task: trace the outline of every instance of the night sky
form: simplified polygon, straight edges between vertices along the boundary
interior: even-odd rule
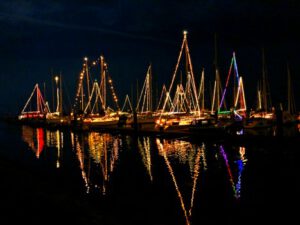
[[[160,89],[162,83],[169,84],[179,52],[182,39],[182,31],[187,29],[190,51],[196,76],[198,80],[202,69],[205,68],[206,87],[213,80],[214,44],[214,34],[217,34],[219,65],[223,82],[225,81],[231,58],[232,52],[235,51],[240,74],[244,77],[246,97],[249,108],[255,105],[257,79],[262,75],[261,51],[263,46],[265,50],[267,67],[273,103],[286,102],[287,60],[290,65],[297,105],[299,111],[300,64],[300,2],[289,0],[282,1],[276,0],[222,0],[166,1],[94,0],[52,1],[0,0],[0,56],[1,60],[0,81],[0,113],[18,114],[22,108],[36,83],[46,83],[47,95],[51,95],[51,73],[63,75],[65,94],[64,98],[66,107],[73,104],[77,78],[82,66],[82,60],[86,56],[93,60],[103,54],[107,61],[120,99],[131,92],[131,86],[135,85],[138,78],[141,86],[149,64],[152,63],[154,76]]]

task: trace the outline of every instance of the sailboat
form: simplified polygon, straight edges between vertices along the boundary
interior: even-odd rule
[[[70,120],[68,116],[64,116],[63,113],[63,107],[62,88],[62,74],[53,77],[53,78],[55,82],[56,86],[55,96],[56,100],[56,106],[53,112],[48,112],[46,115],[46,123],[48,127],[66,126],[70,124]],[[53,108],[54,106],[54,95],[53,97]]]
[[[158,115],[154,113],[153,114],[153,110],[152,83],[152,66],[151,63],[148,67],[146,75],[143,86],[139,95],[139,96],[135,110],[136,116],[136,121],[138,128],[147,129],[153,129],[155,125],[155,120],[157,119]],[[128,123],[132,126],[134,122],[134,116],[133,116],[129,118]]]
[[[223,118],[229,118],[233,116],[235,118],[239,120],[246,116],[246,112],[247,108],[246,103],[244,89],[243,80],[238,71],[237,63],[235,53],[234,51],[233,54],[228,74],[226,81],[226,84],[223,92],[218,111],[218,114]],[[233,96],[233,101],[230,110],[224,109],[225,103],[225,97],[229,90],[229,83],[231,75],[231,74],[233,74],[233,84],[234,82],[232,94]],[[233,73],[232,73],[232,69],[233,69]]]
[[[186,129],[196,119],[200,117],[201,113],[198,99],[199,99],[198,91],[196,87],[192,63],[189,50],[187,38],[187,31],[183,31],[183,39],[181,47],[175,68],[169,88],[166,93],[166,96],[164,100],[160,114],[159,119],[156,120],[156,127],[161,130],[172,129]],[[182,77],[179,82],[175,83],[177,75],[180,66],[185,67],[186,76],[184,77],[185,85],[182,81]],[[185,57],[185,66],[180,64],[184,55]],[[168,112],[167,110],[167,105],[171,102],[171,106]]]
[[[50,113],[50,110],[48,104],[44,99],[42,92],[41,92],[38,84],[35,84],[35,85],[31,94],[28,99],[19,116],[18,117],[19,121],[26,122],[35,123],[39,123],[44,122],[44,121],[46,117],[47,113]]]
[[[217,118],[217,114],[220,109],[219,108],[220,104],[221,94],[223,91],[220,78],[220,75],[218,63],[218,56],[217,39],[217,35],[215,32],[214,39],[214,60],[213,65],[214,63],[215,78],[213,86],[213,91],[211,99],[211,110],[210,114],[216,116]],[[227,109],[225,101],[224,104]]]
[[[276,119],[275,110],[272,106],[272,102],[271,98],[269,82],[268,81],[266,65],[265,58],[265,52],[263,48],[262,50],[262,76],[260,81],[259,79],[257,90],[257,106],[255,111],[251,111],[249,120],[246,126],[246,128],[253,129],[267,128],[271,128],[273,126]]]
[[[292,80],[289,64],[287,62],[287,108],[283,113],[283,124],[288,125],[295,124],[297,121],[297,115],[296,106],[293,89]]]
[[[233,52],[229,69],[225,85],[220,102],[218,108],[217,114],[217,118],[218,126],[226,129],[229,134],[235,134],[239,135],[242,134],[243,123],[246,117],[246,113],[247,109],[245,94],[244,88],[243,77],[239,75],[235,51]],[[227,100],[231,100],[230,108],[228,111],[225,101],[226,96]],[[230,79],[233,75],[232,81],[233,85],[230,85]],[[230,95],[230,98],[227,97]]]
[[[112,78],[108,72],[108,67],[105,61],[103,56],[89,64],[88,58],[84,58],[83,68],[79,76],[79,80],[78,84],[77,89],[74,107],[74,121],[79,122],[80,120],[83,129],[94,128],[98,129],[107,128],[116,128],[118,124],[119,120],[119,116],[121,112],[118,102],[118,98],[114,87]],[[95,80],[91,90],[91,68],[96,66],[100,64],[100,77],[101,81],[99,82]],[[111,96],[114,103],[117,109],[118,110],[114,110],[108,106],[107,95],[107,89],[110,89]]]

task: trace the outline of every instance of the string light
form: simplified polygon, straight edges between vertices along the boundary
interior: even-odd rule
[[[74,107],[75,109],[78,105],[78,101],[80,100],[80,95],[84,96],[83,92],[84,78],[87,74],[86,68],[90,67],[93,68],[99,65],[104,58],[102,55],[99,58],[89,63],[88,57],[84,57],[83,60],[84,60],[83,67],[79,75],[79,82],[78,82],[76,94],[75,99]],[[118,103],[118,99],[116,95],[115,90],[113,86],[113,82],[111,78],[109,76],[108,82],[110,86],[110,91],[111,89],[113,99],[116,105],[118,112],[120,109]],[[107,65],[108,65],[105,61],[103,65],[103,66],[106,71],[107,69]]]

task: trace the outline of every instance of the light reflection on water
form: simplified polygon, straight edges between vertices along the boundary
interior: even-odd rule
[[[71,131],[71,138],[72,148],[76,155],[78,159],[79,164],[82,178],[85,184],[86,190],[86,194],[90,192],[91,188],[100,191],[104,196],[107,192],[107,187],[109,183],[111,174],[113,173],[117,162],[119,157],[119,152],[121,148],[122,144],[121,139],[113,136],[109,134],[103,134],[95,132],[91,132],[86,135],[81,135],[75,134]],[[95,175],[90,173],[95,173],[99,179],[97,180],[94,179]]]
[[[228,159],[227,154],[223,146],[224,145],[220,145],[220,152],[223,158],[227,169],[229,180],[231,184],[234,195],[235,198],[238,199],[241,197],[241,190],[242,174],[244,167],[246,164],[247,160],[245,157],[245,147],[239,147],[239,152],[238,150],[239,155],[236,155],[239,157],[234,161],[234,165],[232,166],[235,166],[237,173],[236,178],[233,174],[231,166]]]
[[[172,179],[172,181],[176,190],[178,198],[180,202],[181,207],[183,211],[186,223],[188,225],[190,224],[190,218],[192,215],[192,210],[193,206],[196,187],[199,174],[200,166],[200,161],[201,151],[193,146],[189,142],[183,141],[168,141],[164,140],[161,143],[160,139],[156,139],[157,147],[165,162]],[[176,176],[173,169],[172,165],[168,158],[169,156],[178,157],[180,163],[188,163],[192,177],[193,182],[190,201],[184,201],[180,188],[177,182]]]
[[[193,143],[186,140],[172,140],[150,137],[133,137],[129,136],[113,135],[106,133],[93,132],[85,133],[77,133],[66,131],[52,131],[39,128],[33,128],[24,126],[22,129],[22,138],[28,145],[38,161],[42,155],[46,161],[50,153],[56,157],[54,166],[59,169],[72,161],[76,160],[80,174],[78,174],[83,182],[83,190],[85,194],[97,193],[103,196],[109,193],[111,197],[115,194],[111,188],[118,184],[118,180],[111,178],[117,173],[127,173],[117,170],[119,163],[123,160],[129,160],[125,156],[133,151],[135,157],[140,161],[143,167],[138,167],[144,175],[150,182],[146,188],[151,189],[154,184],[162,179],[170,185],[170,194],[174,193],[173,197],[178,206],[182,210],[176,216],[183,218],[186,225],[192,224],[193,216],[196,212],[195,205],[199,208],[203,203],[200,196],[203,191],[202,184],[206,184],[206,173],[210,171],[216,171],[226,177],[227,181],[222,188],[231,189],[232,197],[238,200],[243,194],[243,172],[248,163],[247,154],[247,150],[245,146],[225,146],[221,144]],[[70,150],[74,157],[67,158],[62,159]],[[161,172],[162,168],[167,172],[168,176],[163,176]],[[167,187],[162,187],[163,191]],[[136,163],[133,159],[132,164]],[[134,184],[128,183],[129,186]]]
[[[150,180],[153,181],[153,178],[151,168],[152,164],[151,157],[151,151],[150,138],[148,137],[139,137],[138,140],[138,147],[140,154],[141,154],[143,163],[149,175]]]
[[[36,129],[27,126],[23,126],[22,129],[22,137],[23,141],[27,143],[30,148],[35,154],[36,157],[39,158],[42,151],[43,151],[44,147],[44,130],[41,128],[34,128]]]

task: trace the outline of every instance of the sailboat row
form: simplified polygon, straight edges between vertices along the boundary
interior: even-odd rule
[[[189,49],[186,30],[184,31],[182,44],[169,86],[164,84],[162,88],[160,98],[155,108],[153,103],[152,82],[152,64],[148,67],[143,85],[137,99],[135,107],[132,103],[132,99],[127,94],[122,109],[120,105],[119,100],[112,75],[109,71],[108,63],[103,55],[94,61],[84,58],[82,69],[79,74],[73,106],[69,115],[64,115],[62,110],[61,77],[56,77],[56,83],[60,82],[57,89],[57,105],[55,111],[51,112],[49,106],[37,84],[26,103],[18,118],[22,122],[51,124],[55,126],[69,126],[83,130],[94,129],[110,129],[158,132],[210,132],[229,132],[237,133],[240,128],[247,129],[253,129],[268,126],[273,126],[278,120],[278,115],[271,107],[268,97],[270,93],[267,81],[265,65],[263,68],[262,78],[258,86],[258,102],[256,110],[251,111],[247,108],[243,77],[239,74],[235,52],[233,52],[225,84],[223,88],[217,63],[215,61],[215,76],[210,106],[205,105],[205,72],[203,68],[199,79],[201,84],[197,84]],[[292,88],[290,74],[289,72],[289,92],[288,113],[296,115],[294,99],[291,93]],[[99,80],[92,77],[95,70],[100,74]],[[296,122],[297,118],[290,116],[288,122]],[[265,64],[263,55],[263,66]]]

